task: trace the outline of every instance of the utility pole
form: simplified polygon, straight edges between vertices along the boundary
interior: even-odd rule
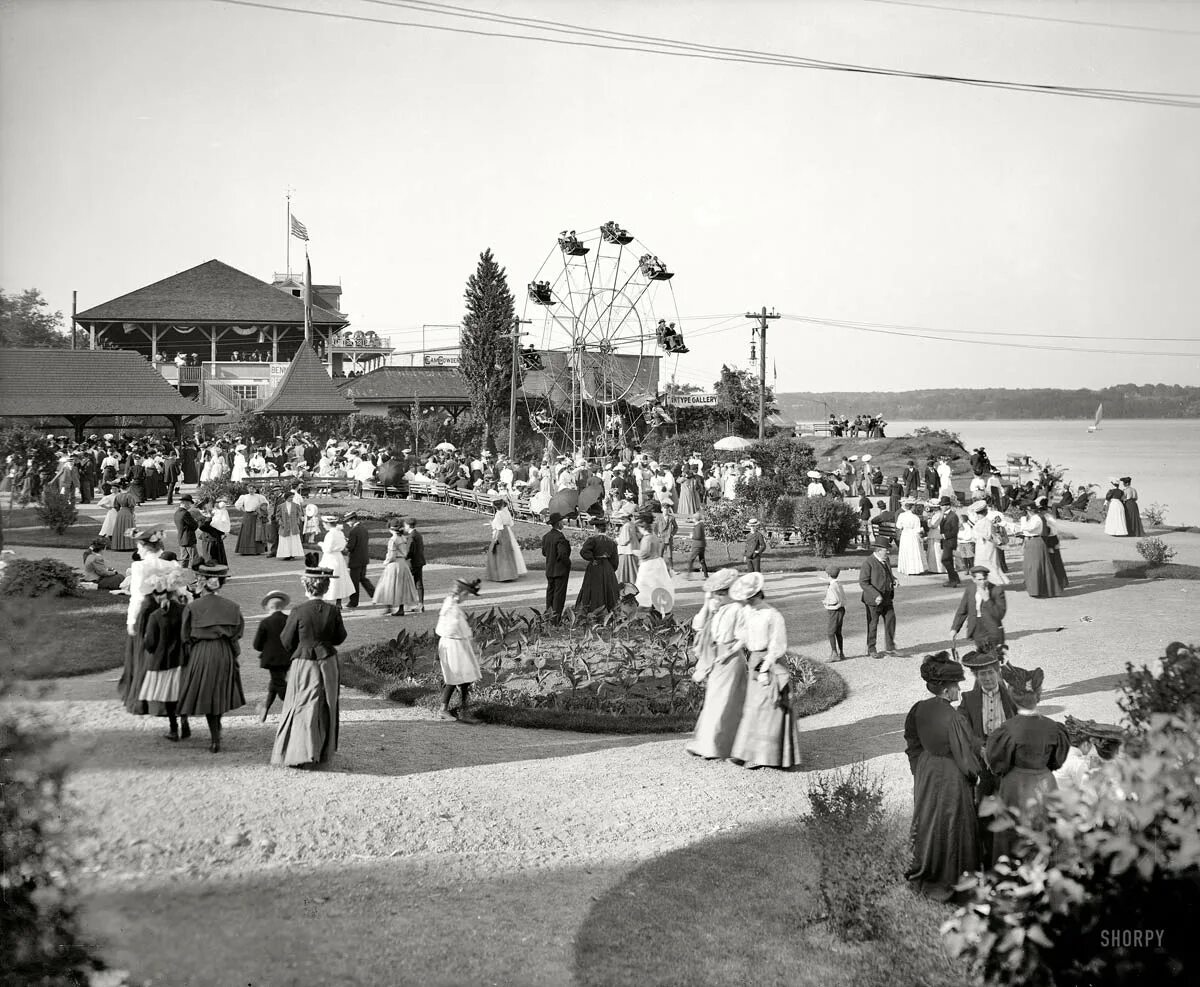
[[[508,458],[510,462],[515,458],[515,423],[518,377],[518,361],[520,357],[519,343],[521,336],[521,324],[531,324],[531,320],[514,316],[512,334],[512,361],[510,387],[510,412],[508,446]]]
[[[760,313],[746,312],[746,318],[756,321],[760,338],[759,357],[759,380],[760,384],[759,403],[758,440],[762,441],[765,437],[765,370],[767,354],[767,329],[769,320],[777,319],[781,316],[772,310],[769,315],[767,309],[764,305]]]

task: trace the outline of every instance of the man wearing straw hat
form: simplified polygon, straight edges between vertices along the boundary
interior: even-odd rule
[[[744,559],[748,572],[761,572],[761,559],[767,548],[766,539],[760,529],[760,523],[757,518],[752,518],[747,522],[748,531],[744,547]]]

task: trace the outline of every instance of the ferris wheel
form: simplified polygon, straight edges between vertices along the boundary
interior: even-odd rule
[[[671,279],[675,275],[628,231],[612,221],[582,234],[566,229],[528,286],[524,317],[531,322],[529,336],[534,342],[522,353],[523,392],[532,426],[558,449],[577,455],[591,445],[601,456],[618,447],[627,436],[640,437],[669,418],[658,402],[660,362],[686,353]]]

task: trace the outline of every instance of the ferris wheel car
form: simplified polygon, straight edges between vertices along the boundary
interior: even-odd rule
[[[548,281],[535,281],[528,284],[528,298],[536,304],[548,306],[554,304],[550,285]]]
[[[674,276],[673,272],[668,272],[665,264],[656,256],[646,253],[639,258],[639,265],[642,275],[649,280],[661,281],[670,280]]]
[[[558,239],[558,244],[564,253],[571,256],[584,256],[589,252],[590,248],[583,245],[578,238],[574,230],[568,231],[563,230]]]
[[[622,246],[631,243],[634,238],[628,231],[621,227],[614,221],[611,220],[601,225],[601,235],[603,240],[608,243]]]

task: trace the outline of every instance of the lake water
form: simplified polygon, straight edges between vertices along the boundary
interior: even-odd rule
[[[1108,477],[1131,476],[1142,504],[1160,503],[1166,505],[1168,524],[1200,524],[1200,419],[1147,420],[1141,419],[1116,419],[1103,422],[1099,432],[1088,434],[1089,421],[1059,420],[958,421],[890,422],[887,428],[888,436],[909,434],[919,426],[958,432],[968,450],[983,445],[994,463],[1002,464],[1009,452],[1027,454],[1036,459],[1067,467],[1066,480],[1073,485],[1083,482],[1100,484],[1106,490]]]

